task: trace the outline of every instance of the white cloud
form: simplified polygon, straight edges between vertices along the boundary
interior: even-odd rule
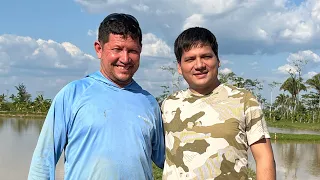
[[[202,0],[190,0],[191,3],[194,8],[199,10],[199,12],[201,12],[205,14],[219,14],[227,12],[235,8],[236,8],[236,6],[242,2],[244,1],[242,0]]]
[[[141,3],[137,5],[133,5],[132,8],[138,11],[147,12],[149,9],[150,8],[146,5]]]
[[[220,60],[222,65],[231,64],[235,64],[231,61],[222,59],[223,60]]]
[[[228,68],[225,68],[219,71],[221,74],[228,74],[234,72],[232,70]]]
[[[251,66],[255,66],[258,65],[258,62],[255,61],[255,62],[250,63]]]
[[[314,1],[309,1],[310,3],[310,9],[312,9],[311,14],[313,19],[318,20],[316,21],[320,21],[320,1],[316,0],[312,0]]]
[[[320,63],[320,59],[319,55],[316,54],[310,50],[306,50],[304,51],[300,51],[296,53],[291,53],[287,59],[287,61],[293,63],[291,62],[302,60],[309,62]]]
[[[306,80],[309,79],[310,79],[317,74],[319,74],[313,71],[310,72],[309,72],[302,77]]]
[[[183,30],[194,26],[201,26],[199,27],[203,26],[204,22],[205,24],[205,18],[204,20],[203,15],[199,14],[193,14],[192,16],[188,17],[185,21],[184,25],[183,26]]]
[[[165,34],[165,42],[171,42],[182,30],[192,26],[201,26],[210,29],[217,37],[219,44],[221,54],[252,54],[256,52],[266,53],[295,52],[302,49],[320,48],[320,9],[320,1],[316,0],[307,0],[297,5],[291,0],[261,0],[257,1],[249,0],[177,0],[173,1],[163,0],[156,1],[144,0],[136,1],[130,0],[113,2],[107,1],[75,0],[80,4],[88,11],[97,13],[114,11],[131,13],[139,19],[142,29],[148,32],[152,32],[156,31]]]
[[[274,4],[277,8],[278,7],[284,8],[288,0],[274,0]]]
[[[320,64],[320,56],[310,50],[306,50],[304,51],[299,51],[296,53],[290,53],[287,59],[287,61],[288,63],[282,66],[278,67],[278,72],[282,74],[288,74],[288,72],[294,73],[298,73],[299,67],[301,72],[302,73],[307,72],[311,72],[312,70],[316,70],[316,69]]]
[[[77,46],[69,42],[64,42],[60,43],[52,40],[34,39],[30,37],[26,37],[13,35],[1,35],[0,40],[0,85],[2,91],[8,89],[11,93],[15,93],[14,86],[20,83],[24,83],[29,91],[34,97],[37,91],[43,91],[45,96],[51,98],[66,84],[74,80],[79,79],[92,72],[99,70],[99,60],[90,55],[85,53]],[[174,66],[171,49],[163,40],[151,33],[143,34],[143,51],[141,59],[141,65],[134,78],[156,96],[162,93],[161,86],[167,84],[172,81],[172,75],[168,72],[160,69],[161,66]]]
[[[172,56],[171,49],[165,42],[151,33],[146,33],[148,34],[143,34],[143,38],[142,43],[143,44],[141,56],[155,56],[166,57],[170,57]]]
[[[43,91],[57,93],[52,91],[53,89],[57,90],[70,81],[82,77],[88,73],[98,70],[99,65],[99,61],[92,56],[83,52],[75,45],[69,42],[58,43],[52,40],[34,39],[30,37],[17,36],[17,35],[4,34],[0,36],[0,75],[1,73],[0,82],[0,86],[7,89],[11,89],[19,83],[25,83],[29,89],[34,92],[39,90]],[[56,80],[61,79],[61,82]]]
[[[296,67],[293,66],[288,64],[285,64],[285,65],[278,67],[278,72],[282,74],[287,74],[288,76],[288,73],[295,73],[293,74],[297,73],[297,71]]]
[[[98,36],[98,29],[94,31],[94,30],[89,29],[87,34],[90,36],[94,36],[97,40]]]

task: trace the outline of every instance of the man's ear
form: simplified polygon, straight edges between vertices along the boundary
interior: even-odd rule
[[[102,48],[103,48],[99,41],[95,41],[94,44],[94,48],[97,55],[98,59],[101,59],[102,53]]]
[[[182,75],[181,66],[181,61],[177,63],[177,67],[178,73]]]
[[[221,65],[220,59],[219,62],[218,67],[222,66]]]

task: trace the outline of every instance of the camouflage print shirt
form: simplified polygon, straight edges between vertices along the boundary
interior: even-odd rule
[[[216,180],[223,179],[229,179],[233,180],[238,179],[242,180],[247,179],[247,151],[250,145],[263,138],[270,138],[261,108],[255,97],[249,91],[231,86],[227,85],[221,84],[208,95],[202,96],[193,94],[190,90],[179,91],[168,97],[163,103],[161,109],[162,109],[165,133],[166,153],[166,159],[163,174],[163,179],[173,180],[186,179],[212,179]]]

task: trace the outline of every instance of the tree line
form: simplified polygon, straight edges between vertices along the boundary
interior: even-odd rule
[[[256,96],[262,107],[267,120],[276,121],[289,121],[293,122],[316,123],[320,123],[320,73],[305,81],[303,79],[299,73],[289,73],[289,77],[283,82],[273,82],[268,85],[271,90],[271,99],[272,97],[272,89],[279,88],[282,92],[274,98],[274,101],[269,102],[261,95],[261,91],[264,87],[262,82],[257,79],[246,79],[235,74],[232,72],[227,74],[219,74],[219,78],[222,83],[226,83],[240,88],[244,88],[252,92]],[[24,113],[46,113],[51,105],[51,99],[44,99],[43,95],[39,95],[33,100],[26,87],[23,83],[16,86],[17,94],[12,94],[8,97],[4,94],[0,95],[0,111],[3,113],[7,112]],[[162,68],[167,71],[171,69],[173,79],[170,86],[161,86],[163,90],[162,94],[156,98],[160,102],[175,90],[179,89],[182,78],[175,74],[176,71],[171,68]]]
[[[43,95],[39,94],[33,101],[31,95],[28,91],[27,92],[26,86],[22,83],[14,87],[18,90],[16,94],[12,94],[8,97],[3,93],[0,97],[0,111],[2,111],[2,113],[6,112],[27,113],[46,113],[48,110],[51,104],[51,99],[44,99]]]
[[[274,81],[268,84],[269,87],[264,87],[264,82],[257,79],[246,79],[240,76],[237,76],[234,72],[228,73],[219,73],[219,79],[221,83],[226,83],[240,88],[244,88],[252,92],[256,96],[262,107],[266,118],[269,121],[287,121],[305,123],[320,123],[320,73],[316,74],[312,78],[305,80],[301,77],[303,66],[308,63],[304,59],[293,61],[291,64],[292,69],[288,69],[288,78],[283,82],[278,82]],[[176,90],[179,90],[182,80],[181,76],[177,73],[176,69],[169,66],[162,66],[162,70],[167,71],[173,76],[170,85],[161,86],[163,90],[162,94],[157,97],[159,104],[169,95]],[[269,102],[267,102],[266,98],[262,96],[261,91],[265,88],[270,88],[271,97]],[[275,88],[278,88],[282,92],[273,99],[272,93]]]

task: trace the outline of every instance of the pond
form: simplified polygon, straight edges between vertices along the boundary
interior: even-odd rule
[[[2,142],[0,149],[0,179],[10,180],[27,179],[31,158],[44,120],[5,118],[0,118],[0,142]],[[281,180],[302,179],[307,180],[320,179],[320,144],[313,143],[293,142],[272,142],[272,146],[274,151],[277,168],[277,179]],[[57,166],[57,179],[63,179],[63,164],[60,157],[60,160]],[[249,166],[254,169],[254,161],[251,155],[249,158]],[[271,132],[275,132],[274,130],[269,129]]]

